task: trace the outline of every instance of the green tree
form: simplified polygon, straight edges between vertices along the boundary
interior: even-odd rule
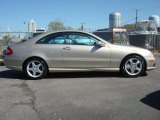
[[[9,35],[5,35],[3,38],[3,44],[4,46],[8,45],[8,44],[11,39]]]
[[[52,31],[65,30],[71,30],[73,29],[69,26],[64,26],[64,23],[59,20],[55,20],[55,21],[50,22],[48,26],[48,31]]]

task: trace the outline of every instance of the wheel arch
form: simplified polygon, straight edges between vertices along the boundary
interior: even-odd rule
[[[49,71],[48,66],[48,65],[44,59],[38,56],[33,56],[28,58],[23,62],[23,66],[22,68],[23,72],[25,69],[25,65],[28,60],[33,59],[37,59],[35,58],[42,60],[45,64],[47,68],[47,73]]]
[[[138,56],[144,60],[144,68],[145,72],[147,68],[147,63],[145,59],[142,55],[134,53],[135,54],[129,54],[124,57],[121,62],[119,67],[121,71],[122,67],[122,66],[124,62],[126,59],[127,58],[131,56]]]

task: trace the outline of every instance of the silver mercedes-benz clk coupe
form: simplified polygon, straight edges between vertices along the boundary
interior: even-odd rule
[[[31,79],[40,79],[44,77],[48,72],[69,71],[73,71],[71,72],[78,71],[119,71],[124,75],[128,77],[137,77],[143,74],[146,70],[150,70],[155,69],[156,60],[152,53],[148,50],[136,47],[130,46],[115,45],[108,42],[90,33],[79,31],[60,31],[56,32],[44,33],[24,42],[14,45],[9,46],[5,52],[4,62],[6,67],[15,70],[24,71],[27,77]]]

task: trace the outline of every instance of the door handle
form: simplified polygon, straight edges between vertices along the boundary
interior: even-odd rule
[[[71,50],[71,48],[70,47],[67,47],[63,48],[63,50]]]

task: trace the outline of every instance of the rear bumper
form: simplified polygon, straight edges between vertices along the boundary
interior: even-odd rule
[[[20,59],[15,57],[4,57],[4,63],[7,68],[15,70],[22,71],[23,62],[24,61]]]

